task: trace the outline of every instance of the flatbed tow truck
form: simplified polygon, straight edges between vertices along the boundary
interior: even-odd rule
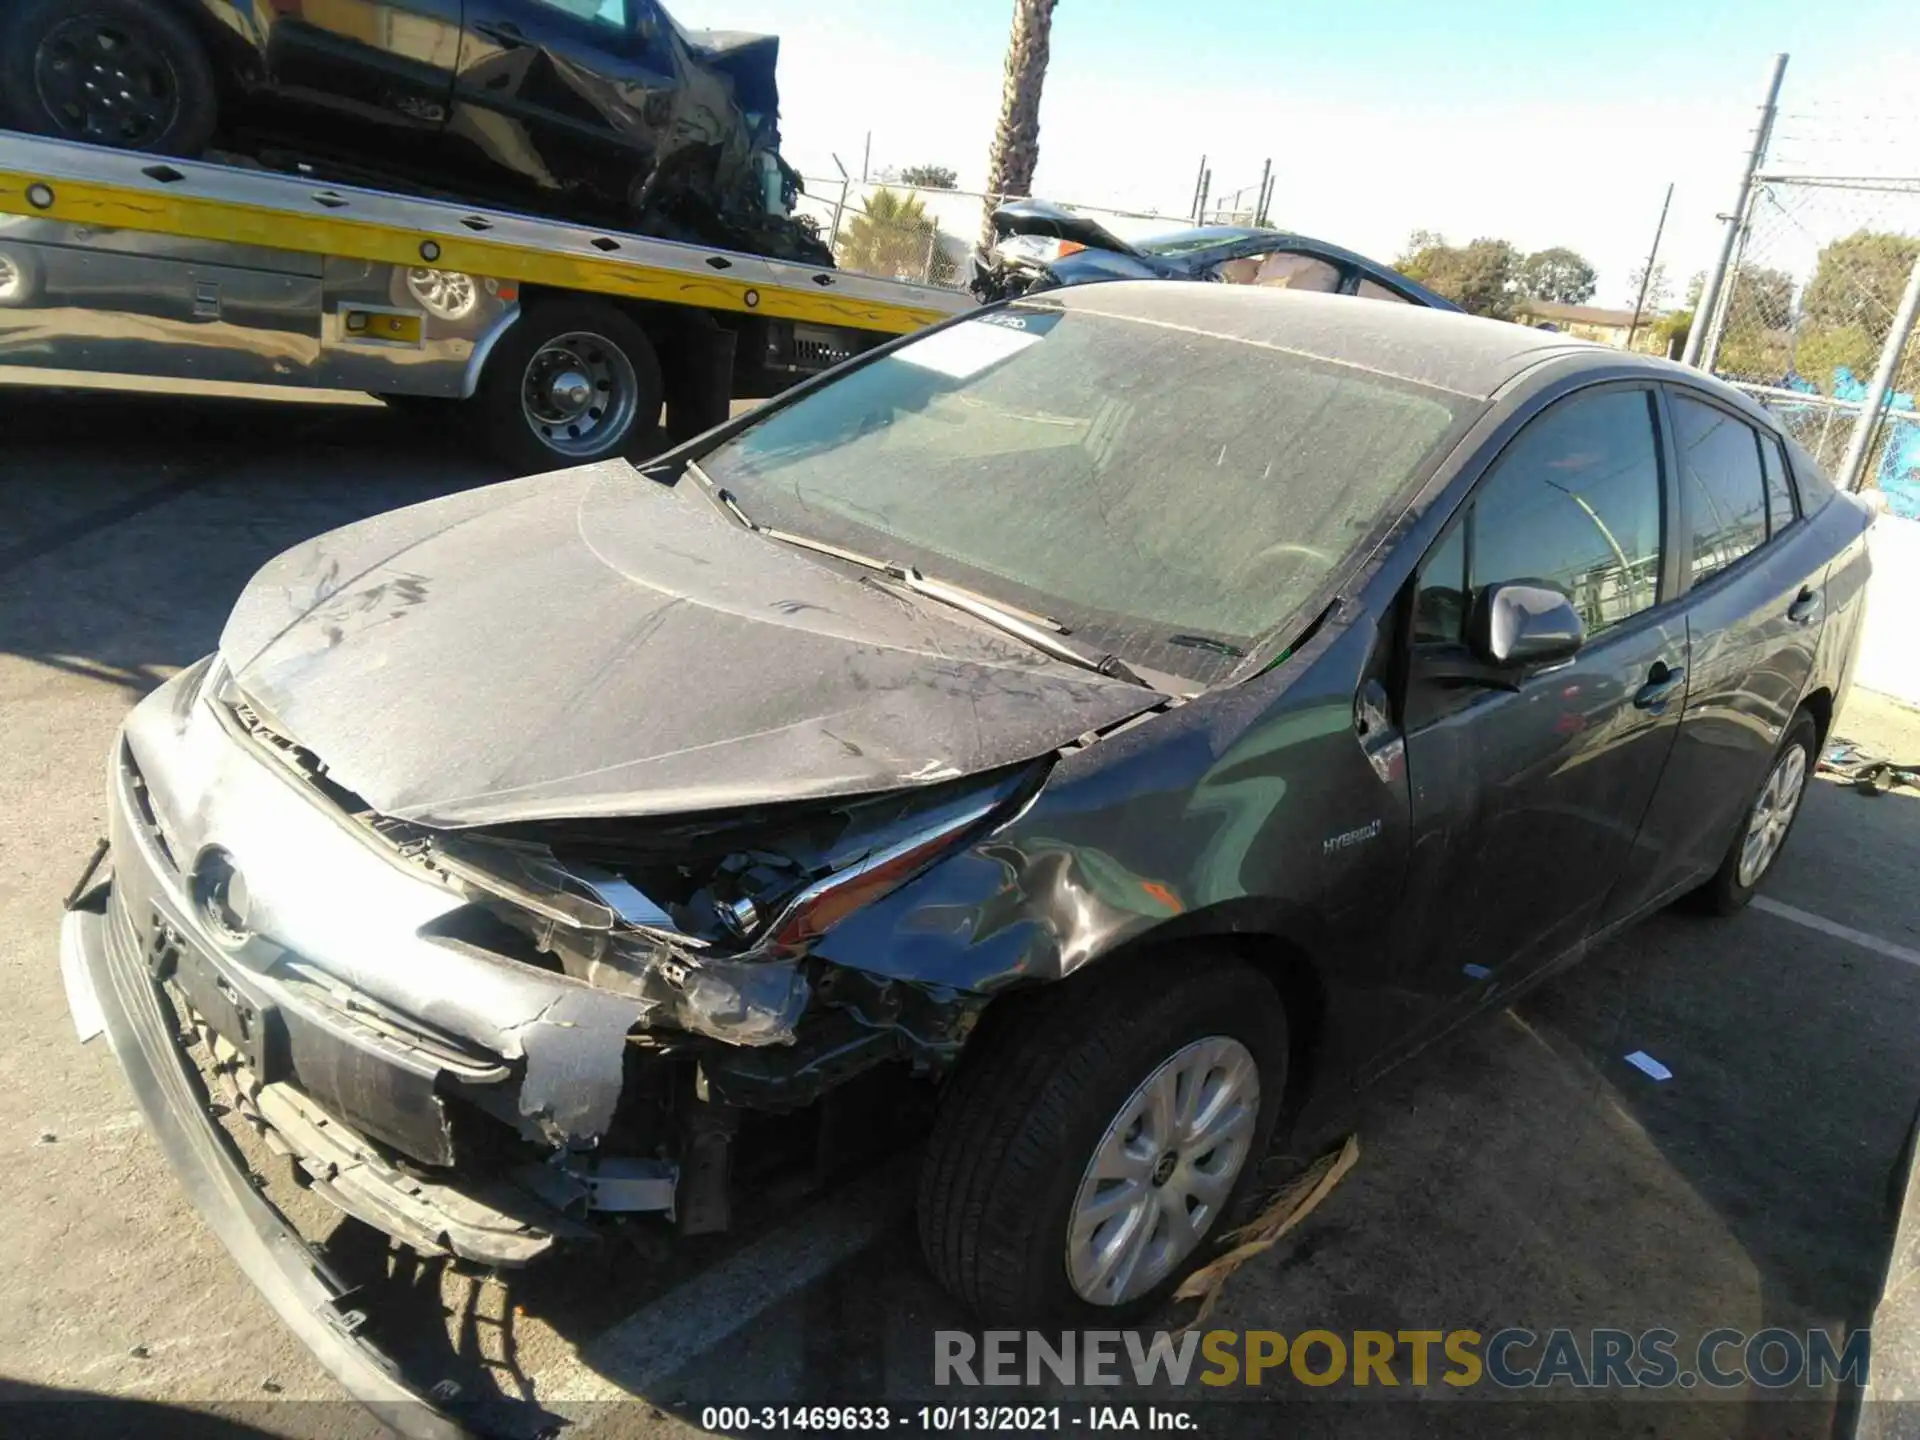
[[[763,398],[885,340],[974,308],[965,293],[713,248],[229,164],[173,159],[0,131],[0,366],[370,392],[401,406],[465,405],[495,452],[524,471],[559,468],[634,452],[653,443],[663,411],[670,442],[724,420],[732,400]]]

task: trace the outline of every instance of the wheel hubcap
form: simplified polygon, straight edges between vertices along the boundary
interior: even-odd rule
[[[5,254],[0,254],[0,302],[15,299],[24,288],[24,275]]]
[[[627,355],[603,337],[587,333],[571,333],[556,338],[541,347],[529,362],[522,389],[523,411],[529,425],[555,453],[571,457],[597,454],[616,442],[630,428],[638,406],[638,383]]]
[[[172,67],[162,48],[137,31],[102,19],[82,16],[63,22],[45,36],[35,53],[34,78],[41,105],[62,132],[121,147],[140,148],[161,139],[178,112],[179,97]]]
[[[1806,751],[1797,744],[1790,747],[1777,761],[1753,807],[1740,854],[1737,876],[1742,887],[1750,887],[1764,874],[1777,854],[1803,795],[1807,768]]]
[[[1066,1260],[1069,1280],[1080,1297],[1103,1307],[1122,1304],[1152,1290],[1198,1247],[1225,1205],[1248,1156],[1261,1105],[1258,1065],[1244,1044],[1230,1037],[1213,1036],[1189,1044],[1162,1062],[1121,1108],[1103,1134],[1085,1171],[1069,1219]]]

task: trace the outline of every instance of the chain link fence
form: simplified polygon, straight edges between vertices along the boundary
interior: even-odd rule
[[[968,281],[968,259],[978,243],[989,201],[1003,199],[982,193],[881,181],[862,182],[808,177],[796,211],[815,225],[841,268],[889,279],[961,289]],[[1067,208],[1095,219],[1124,241],[1189,226],[1191,219],[1070,203]]]
[[[1877,365],[1892,337],[1901,298],[1920,253],[1920,179],[1763,175],[1758,177],[1732,268],[1706,344],[1713,372],[1747,390],[1771,410],[1830,472],[1838,474]],[[1861,484],[1881,488],[1895,512],[1920,519],[1920,416],[1914,408],[1920,386],[1920,337],[1909,335],[1895,366],[1887,406],[1861,472]]]

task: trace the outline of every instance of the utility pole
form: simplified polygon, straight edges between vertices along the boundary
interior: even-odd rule
[[[1651,249],[1644,268],[1635,307],[1624,347],[1631,352],[1635,334],[1639,326],[1649,285],[1656,265],[1661,239],[1671,200],[1674,186],[1671,181],[1667,188]]]
[[[1206,181],[1207,171],[1207,156],[1202,154],[1189,209],[1189,215],[1198,225],[1200,208],[1202,201],[1202,191]]]
[[[871,150],[871,130],[866,133],[863,155],[861,184],[868,184],[869,177]]]
[[[1207,168],[1203,173],[1201,181],[1199,207],[1195,218],[1197,225],[1204,225],[1207,207],[1210,199],[1212,171]]]
[[[1917,256],[1852,434],[1837,479],[1841,488],[1852,491],[1861,488],[1874,434],[1878,427],[1920,305],[1920,256]]]
[[[1265,224],[1266,216],[1266,208],[1272,169],[1272,161],[1270,156],[1263,163],[1263,170],[1253,214],[1253,224],[1257,227]]]
[[[836,153],[830,152],[832,160],[840,174],[842,183],[839,197],[834,208],[828,245],[831,251],[836,248],[844,211],[850,188],[850,175]]]
[[[1778,99],[1789,56],[1781,52],[1775,58],[1768,88],[1735,204],[1727,217],[1720,252],[1700,295],[1681,362],[1695,366],[1710,365],[1713,357],[1706,349],[1707,334],[1718,306],[1741,229],[1746,223],[1755,177],[1764,162],[1778,108]]]

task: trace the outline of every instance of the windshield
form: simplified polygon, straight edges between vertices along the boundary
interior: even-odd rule
[[[757,521],[907,565],[1066,622],[1077,635],[1132,662],[1205,683],[1226,675],[1255,642],[1292,619],[1478,403],[1373,373],[1255,343],[1101,313],[1034,304],[970,320],[918,340],[773,413],[701,458],[701,468]]]

